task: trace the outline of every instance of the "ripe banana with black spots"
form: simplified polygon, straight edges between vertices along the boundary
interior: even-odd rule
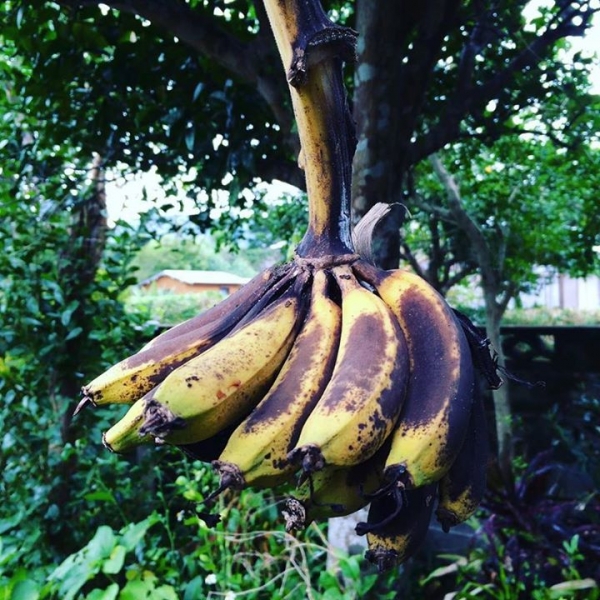
[[[173,371],[192,358],[201,354],[216,344],[254,310],[258,303],[263,303],[289,281],[288,276],[291,269],[287,267],[278,270],[268,269],[251,281],[247,290],[243,287],[244,292],[232,295],[223,302],[226,306],[218,305],[199,316],[185,322],[160,335],[138,352],[114,365],[82,389],[83,398],[76,410],[77,413],[88,403],[96,406],[111,403],[122,403],[131,404],[143,396],[164,380]]]
[[[143,347],[142,351],[157,345],[213,324],[223,319],[231,320],[231,313],[237,314],[241,318],[265,295],[270,288],[289,274],[293,267],[292,262],[279,266],[267,267],[240,288],[212,307],[195,316],[172,327],[154,338]]]
[[[385,469],[386,478],[405,487],[419,487],[439,480],[448,470],[458,454],[468,429],[474,386],[474,373],[470,351],[465,337],[445,299],[421,277],[404,270],[383,271],[361,260],[352,266],[359,277],[372,285],[395,315],[405,336],[410,360],[410,375],[406,397],[397,425],[392,434],[392,442]]]
[[[329,296],[333,282],[325,270],[317,270],[314,275],[311,293],[312,299],[304,325],[295,342],[273,385],[264,397],[235,431],[231,435],[228,442],[218,460],[212,463],[221,475],[221,487],[243,488],[247,485],[258,487],[271,487],[293,475],[295,468],[287,461],[287,454],[294,446],[304,422],[325,388],[331,376],[339,344],[341,325],[341,307]]]
[[[387,450],[385,443],[371,458],[362,463],[348,467],[326,466],[321,470],[305,474],[302,482],[285,501],[283,511],[288,531],[303,529],[312,522],[349,515],[368,505],[373,495],[383,484],[383,468]]]
[[[332,376],[321,397],[303,426],[295,448],[290,454],[290,460],[302,465],[305,472],[312,472],[326,466],[350,466],[365,461],[380,448],[394,427],[403,403],[409,374],[406,341],[395,317],[382,300],[359,283],[347,264],[331,269],[341,291],[342,325],[340,344]]]
[[[486,488],[486,476],[489,451],[488,430],[484,405],[482,395],[478,391],[475,395],[467,434],[464,442],[454,462],[447,473],[442,477],[439,483],[438,494],[439,498],[436,515],[444,531],[448,532],[450,528],[463,522],[473,515],[481,502]]]
[[[367,523],[358,523],[356,530],[359,535],[366,534],[368,548],[365,557],[376,566],[379,572],[383,572],[403,563],[416,553],[421,546],[429,527],[435,501],[436,483],[402,491],[397,488],[393,493],[385,494],[373,500],[370,505]]]
[[[236,295],[199,317],[167,332],[87,386],[83,403],[133,402],[126,416],[105,434],[104,443],[119,452],[145,442],[174,444],[206,461],[220,450],[218,465],[231,465],[237,477],[224,470],[221,485],[276,485],[293,460],[305,480],[297,493],[306,503],[304,519],[324,518],[372,501],[369,522],[360,529],[369,536],[369,557],[382,569],[403,561],[417,548],[428,527],[437,481],[447,475],[464,442],[470,411],[473,371],[466,342],[443,299],[419,278],[401,271],[384,272],[356,260],[350,228],[351,163],[356,141],[343,87],[342,62],[353,57],[355,33],[330,21],[322,9],[310,2],[265,0],[265,6],[286,70],[298,123],[309,201],[308,228],[290,264],[260,276]],[[339,344],[322,339],[308,343],[320,319],[309,311],[311,273],[330,272],[336,282],[324,295],[342,308]],[[322,275],[315,275],[314,294],[319,295]],[[245,420],[264,398],[265,402],[252,418]],[[372,471],[365,466],[381,452]],[[298,348],[285,363],[297,340]],[[298,367],[304,357],[305,373]],[[209,503],[219,490],[204,499]]]
[[[134,404],[122,420],[104,434],[104,443],[115,452],[123,452],[134,446],[157,438],[172,444],[190,444],[209,438],[250,412],[272,383],[289,352],[305,314],[306,303],[304,296],[308,275],[300,272],[292,286],[250,321],[237,329],[203,354],[193,358],[175,370],[159,385]],[[140,418],[140,403],[142,407],[142,417]]]

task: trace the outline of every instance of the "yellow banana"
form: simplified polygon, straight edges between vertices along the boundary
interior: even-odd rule
[[[143,419],[139,419],[138,403],[112,428],[105,435],[105,443],[114,451],[123,452],[135,445],[157,438],[172,444],[191,444],[207,439],[249,413],[272,383],[289,351],[305,314],[304,290],[307,279],[306,274],[300,273],[292,287],[248,323],[237,329],[203,354],[191,359],[170,374],[164,381],[138,401],[143,404]]]
[[[408,376],[408,359],[405,338],[393,314],[377,296],[359,284],[348,265],[341,265],[332,269],[342,295],[342,327],[340,344],[332,377],[322,396],[304,424],[295,448],[290,454],[290,461],[301,463],[304,470],[310,472],[321,469],[325,465],[348,466],[365,461],[379,449],[394,427],[403,402]]]
[[[458,455],[449,470],[440,480],[438,493],[439,499],[436,515],[444,531],[448,532],[451,527],[463,522],[475,513],[483,497],[486,487],[486,477],[488,453],[488,432],[484,404],[480,393],[477,393],[474,399],[468,432]]]
[[[287,283],[290,268],[277,270],[267,270],[255,278],[235,294],[207,312],[191,319],[160,335],[137,353],[119,362],[103,373],[82,389],[83,398],[76,410],[76,414],[87,404],[100,405],[111,403],[131,403],[144,396],[179,366],[213,346],[226,335],[259,305],[264,304]]]
[[[145,401],[141,399],[133,403],[125,415],[107,431],[103,434],[102,439],[104,446],[113,452],[119,453],[127,451],[139,445],[153,443],[154,439],[152,435],[140,435],[139,431],[144,421],[144,415]]]
[[[154,338],[142,347],[142,351],[181,336],[213,324],[224,319],[228,321],[232,319],[232,312],[238,316],[238,320],[243,317],[268,290],[290,272],[292,264],[287,263],[281,266],[275,266],[267,268],[262,271],[236,291],[212,307],[197,315],[172,327]]]
[[[473,365],[467,341],[444,298],[422,278],[404,270],[384,271],[360,261],[353,266],[359,278],[371,284],[396,316],[405,335],[410,359],[410,376],[406,398],[397,425],[392,434],[391,448],[386,464],[386,477],[407,487],[419,487],[438,480],[447,472],[460,450],[467,430],[473,396],[474,382]]]
[[[212,463],[221,475],[221,487],[241,488],[247,485],[262,487],[271,487],[289,478],[295,469],[287,460],[287,454],[292,449],[307,416],[320,397],[331,375],[338,347],[341,325],[341,307],[329,297],[330,277],[322,269],[314,274],[311,305],[303,328],[296,339],[288,357],[271,388],[250,414],[232,434],[218,461]]]
[[[302,483],[285,502],[283,512],[287,531],[303,529],[313,521],[322,520],[349,515],[368,505],[371,500],[371,495],[379,489],[383,482],[383,466],[387,452],[381,447],[377,453],[365,462],[348,467],[340,467],[326,466],[319,471],[306,475]]]
[[[366,558],[377,567],[378,571],[382,572],[397,566],[410,558],[421,546],[428,530],[433,510],[436,487],[436,483],[425,486],[402,491],[396,489],[396,493],[386,494],[373,500],[369,509],[368,523],[358,523],[357,530],[358,535],[366,533],[368,547]]]

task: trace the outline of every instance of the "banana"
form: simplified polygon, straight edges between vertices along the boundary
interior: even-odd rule
[[[125,452],[137,446],[144,444],[150,444],[154,442],[154,437],[150,435],[140,435],[139,430],[144,421],[144,416],[145,402],[142,398],[133,403],[125,415],[107,431],[102,434],[102,441],[104,446],[112,452],[119,453]]]
[[[450,528],[463,522],[474,514],[482,499],[486,488],[486,480],[487,462],[489,450],[488,439],[488,431],[485,410],[482,395],[477,391],[474,400],[470,420],[468,433],[458,455],[449,470],[440,480],[438,492],[439,499],[436,515],[444,531],[448,532]]]
[[[196,460],[206,463],[210,463],[219,457],[226,445],[230,436],[239,425],[239,421],[219,431],[213,436],[201,441],[193,443],[177,445],[177,448],[190,458]]]
[[[250,414],[232,434],[220,457],[213,465],[221,475],[221,487],[240,489],[247,485],[258,487],[272,487],[290,478],[295,469],[287,460],[287,454],[293,447],[303,424],[311,410],[320,397],[331,375],[339,342],[341,326],[341,307],[329,297],[330,278],[325,271],[319,270],[314,273],[311,305],[303,328],[296,339],[288,357],[271,388]]]
[[[410,376],[407,394],[397,426],[392,434],[391,448],[386,463],[385,476],[390,481],[397,482],[406,487],[418,487],[437,481],[447,472],[461,448],[468,426],[474,387],[474,376],[472,360],[467,342],[444,298],[420,277],[404,270],[383,271],[363,261],[352,265],[358,276],[374,287],[396,316],[405,335],[410,359]]]
[[[342,326],[340,344],[332,377],[322,396],[305,422],[296,445],[289,456],[291,462],[301,463],[305,472],[312,472],[326,465],[347,466],[363,462],[373,455],[384,442],[394,427],[402,406],[409,374],[407,349],[403,333],[392,313],[380,299],[357,281],[348,265],[341,265],[332,269],[342,295]]]
[[[380,573],[403,563],[416,553],[422,544],[428,530],[433,510],[436,487],[436,483],[425,486],[401,491],[396,488],[395,493],[385,494],[373,500],[369,509],[368,522],[358,524],[356,530],[360,536],[366,533],[368,549],[365,556],[367,560],[375,565]]]
[[[243,294],[240,293],[246,286],[206,313],[193,318],[164,333],[137,353],[114,365],[82,389],[83,398],[75,410],[75,415],[88,403],[96,406],[110,403],[132,403],[146,394],[178,367],[213,346],[249,315],[258,305],[267,301],[289,282],[290,268],[275,270],[268,269],[247,284],[248,288]],[[264,282],[270,282],[269,287],[265,286]],[[259,287],[263,283],[263,288]]]
[[[272,383],[287,355],[305,316],[306,301],[303,293],[309,276],[301,271],[292,287],[249,321],[202,354],[191,359],[168,375],[165,380],[132,406],[129,412],[104,435],[105,444],[115,451],[123,452],[140,443],[145,443],[156,438],[177,445],[195,443],[209,438],[249,413]],[[140,420],[138,403],[142,403],[142,417]]]
[[[383,484],[383,467],[387,451],[385,443],[371,458],[362,463],[348,467],[338,467],[326,466],[322,469],[313,473],[306,474],[303,481],[290,497],[286,498],[282,512],[286,522],[287,531],[303,529],[312,522],[349,515],[368,505],[373,495]]]
[[[236,291],[212,307],[197,315],[170,328],[154,338],[143,347],[141,351],[205,327],[223,319],[229,320],[233,311],[242,318],[268,290],[275,284],[291,272],[292,263],[287,263],[283,265],[268,267],[259,273]]]
[[[133,404],[129,410],[128,419],[122,419],[108,431],[104,433],[102,439],[104,446],[112,452],[121,453],[125,452],[136,446],[144,444],[160,444],[165,443],[160,439],[148,434],[141,436],[138,429],[143,425],[145,401],[141,399]],[[209,463],[218,457],[226,445],[229,437],[238,425],[239,421],[220,430],[212,436],[199,442],[175,445],[175,446],[191,459]]]

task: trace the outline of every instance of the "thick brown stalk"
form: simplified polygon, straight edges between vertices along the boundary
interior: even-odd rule
[[[297,248],[298,257],[315,258],[352,253],[350,214],[351,198],[351,165],[356,143],[353,123],[347,105],[342,73],[343,60],[354,59],[356,34],[350,29],[333,24],[323,10],[318,0],[265,0],[265,6],[287,76],[301,144],[300,166],[305,170],[309,207],[309,223],[307,232]]]

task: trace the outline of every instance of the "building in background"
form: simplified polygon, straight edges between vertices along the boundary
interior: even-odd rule
[[[180,294],[201,292],[216,291],[228,295],[234,292],[250,280],[227,272],[220,271],[186,270],[166,269],[139,283],[140,288],[146,290],[150,289],[154,290],[167,291]]]
[[[533,293],[521,294],[520,299],[523,308],[540,307],[579,310],[596,310],[600,308],[600,276],[590,276],[586,278],[573,278],[566,275],[559,274],[546,281]]]

